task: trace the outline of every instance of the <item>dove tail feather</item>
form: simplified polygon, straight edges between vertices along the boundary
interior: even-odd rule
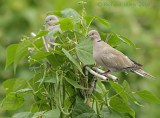
[[[138,70],[134,70],[132,71],[138,74],[143,77],[150,78],[154,79],[153,78],[155,77],[145,72],[141,69],[136,69]]]

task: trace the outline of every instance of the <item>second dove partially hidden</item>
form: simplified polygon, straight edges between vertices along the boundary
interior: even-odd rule
[[[113,48],[109,45],[103,41],[101,39],[99,33],[95,30],[91,30],[88,35],[89,38],[93,39],[93,56],[97,64],[103,67],[104,68],[108,69],[108,71],[102,74],[105,75],[106,75],[112,72],[120,72],[129,71],[134,72],[144,77],[151,78],[153,78],[153,76],[147,73],[142,70],[142,65],[132,60],[125,55],[119,51]]]

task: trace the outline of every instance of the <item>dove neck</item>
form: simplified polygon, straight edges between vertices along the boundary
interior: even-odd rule
[[[98,39],[94,39],[93,42],[93,48],[98,49],[102,48],[101,47],[101,42],[102,42],[100,38],[96,38]]]

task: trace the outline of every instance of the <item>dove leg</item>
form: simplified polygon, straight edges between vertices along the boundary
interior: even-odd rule
[[[104,76],[105,76],[111,73],[111,71],[109,70],[101,74]]]

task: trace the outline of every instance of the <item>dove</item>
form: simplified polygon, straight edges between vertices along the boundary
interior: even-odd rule
[[[50,15],[48,16],[47,16],[45,20],[45,24],[46,24],[50,25],[48,27],[48,31],[56,30],[60,32],[61,34],[62,32],[60,28],[60,25],[58,24],[53,24],[60,21],[59,20],[55,15]],[[50,42],[53,42],[51,43],[55,42],[56,38],[57,37],[52,37],[54,36],[50,37]],[[54,48],[53,44],[51,47]]]
[[[113,48],[109,45],[103,41],[101,39],[99,34],[96,30],[92,30],[88,33],[88,37],[86,38],[91,38],[93,41],[93,55],[94,59],[96,62],[96,64],[102,66],[104,68],[108,69],[108,71],[104,72],[105,73],[101,74],[105,76],[113,72],[123,72],[128,71],[136,73],[144,77],[151,78],[153,78],[153,76],[147,73],[142,70],[142,65],[132,60],[125,55],[121,52]]]

